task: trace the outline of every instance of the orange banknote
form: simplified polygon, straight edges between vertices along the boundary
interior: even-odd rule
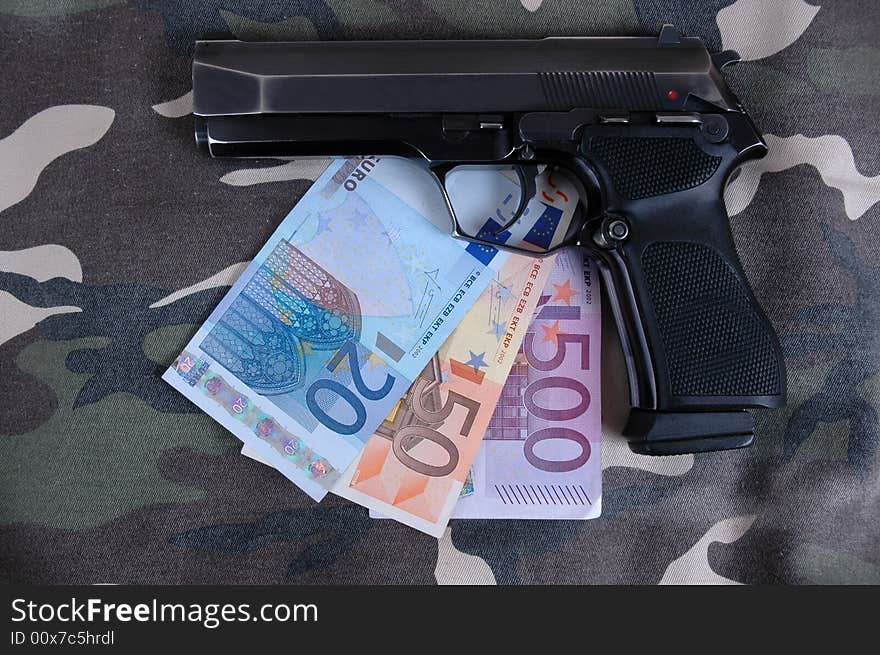
[[[539,259],[511,254],[495,278],[467,313],[460,324],[423,371],[332,489],[335,493],[438,538],[442,534],[476,455],[534,311],[553,267],[554,257]]]

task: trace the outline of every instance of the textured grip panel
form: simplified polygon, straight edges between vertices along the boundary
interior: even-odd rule
[[[636,199],[678,192],[698,186],[710,179],[720,165],[722,158],[705,153],[690,138],[672,137],[592,137],[589,141],[589,152],[603,163],[618,194],[630,199]]]
[[[654,73],[645,71],[555,71],[538,73],[543,92],[548,103],[554,110],[564,110],[581,107],[647,110],[658,107],[658,93]]]
[[[647,247],[642,256],[642,265],[667,359],[672,394],[679,396],[754,396],[775,395],[781,392],[781,373],[768,329],[755,312],[744,284],[733,269],[716,250],[700,244],[685,242],[654,242]]]

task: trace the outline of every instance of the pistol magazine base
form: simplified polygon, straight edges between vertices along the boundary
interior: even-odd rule
[[[705,452],[742,448],[750,446],[754,440],[754,419],[748,411],[715,411],[665,412],[633,408],[622,434],[629,440],[629,448],[637,454],[652,455],[669,455]]]

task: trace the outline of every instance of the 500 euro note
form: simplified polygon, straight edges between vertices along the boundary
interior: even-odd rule
[[[553,264],[553,256],[541,260],[512,254],[490,285],[482,294],[453,334],[421,373],[416,381],[367,443],[359,458],[333,487],[334,492],[382,514],[437,537],[441,536],[455,505],[502,391],[504,384]]]
[[[472,491],[460,499],[452,515],[456,518],[588,519],[601,514],[601,438],[600,303],[597,273],[594,263],[577,249],[566,249],[559,254],[484,438],[472,470]]]
[[[408,201],[414,185],[424,184],[424,171],[391,160],[370,158],[334,161],[288,215],[163,378],[316,500],[321,498],[338,480],[487,286],[510,255],[453,240],[430,223],[442,223],[444,206],[420,204],[418,210]],[[384,174],[384,167],[394,168],[394,175]]]

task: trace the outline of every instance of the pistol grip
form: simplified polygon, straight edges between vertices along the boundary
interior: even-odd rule
[[[745,158],[763,155],[763,143],[748,121],[740,124],[735,116],[729,126],[728,138],[719,143],[710,142],[699,127],[642,126],[630,128],[596,126],[587,130],[582,143],[582,155],[595,166],[606,197],[607,214],[590,250],[599,257],[626,354],[633,408],[624,433],[634,451],[647,454],[672,454],[744,447],[753,441],[752,417],[743,409],[751,407],[778,407],[785,404],[785,366],[775,331],[754,297],[735,250],[721,194],[728,174]]]

